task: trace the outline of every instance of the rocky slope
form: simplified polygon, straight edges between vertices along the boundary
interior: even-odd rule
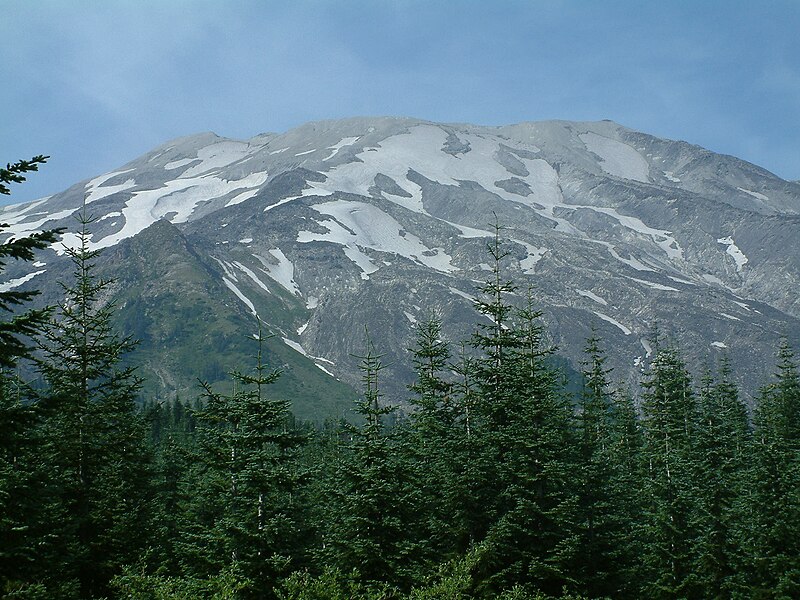
[[[447,335],[455,340],[469,336],[477,319],[470,305],[489,268],[485,247],[497,219],[510,252],[506,267],[523,291],[530,286],[561,353],[577,366],[585,338],[595,326],[610,347],[616,379],[634,382],[651,349],[647,337],[655,322],[677,339],[692,361],[729,355],[746,390],[752,394],[769,370],[779,335],[800,338],[800,184],[783,180],[757,166],[683,142],[660,139],[608,122],[545,122],[493,127],[433,123],[406,118],[360,118],[311,123],[282,134],[263,134],[246,141],[228,140],[209,133],[174,140],[119,168],[49,198],[3,209],[0,222],[11,222],[14,236],[55,225],[76,229],[72,216],[84,203],[97,220],[91,225],[93,247],[103,248],[101,271],[119,278],[116,297],[123,327],[143,340],[139,350],[153,394],[188,393],[196,376],[219,379],[224,371],[241,365],[257,314],[277,336],[271,340],[275,362],[287,369],[287,392],[307,397],[304,413],[340,413],[348,385],[358,386],[358,359],[366,325],[390,363],[385,388],[390,399],[402,400],[410,373],[405,349],[411,344],[410,326],[434,308],[444,316]],[[6,284],[39,287],[52,302],[65,269],[63,248],[56,246],[35,265],[16,265]],[[337,398],[316,407],[311,396],[329,388]],[[73,232],[63,242],[75,243]]]

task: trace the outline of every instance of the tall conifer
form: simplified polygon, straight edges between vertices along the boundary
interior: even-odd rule
[[[73,283],[63,285],[64,299],[58,306],[56,317],[48,324],[35,364],[46,386],[39,394],[38,407],[43,413],[42,455],[51,472],[51,494],[45,498],[54,528],[41,545],[45,554],[41,560],[51,561],[51,573],[61,568],[62,579],[76,578],[83,596],[103,594],[110,578],[121,570],[122,565],[136,561],[145,547],[149,530],[150,455],[145,445],[145,426],[135,407],[140,381],[132,367],[121,367],[121,360],[134,346],[132,339],[118,336],[112,328],[113,305],[105,300],[113,281],[98,278],[94,271],[98,250],[90,250],[88,226],[91,222],[84,210],[79,217],[78,246],[64,248],[73,265]]]

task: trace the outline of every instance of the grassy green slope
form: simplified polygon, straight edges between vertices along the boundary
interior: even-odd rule
[[[233,370],[247,372],[254,367],[257,344],[253,337],[258,328],[257,321],[222,283],[217,273],[193,249],[189,241],[172,225],[165,221],[160,221],[133,238],[103,252],[98,263],[98,275],[117,279],[113,292],[117,305],[120,330],[141,341],[129,359],[140,367],[140,374],[145,380],[145,397],[166,398],[178,395],[185,400],[198,396],[198,378],[207,381],[222,389],[229,385],[227,373]],[[271,367],[281,369],[284,374],[270,389],[271,393],[291,400],[295,414],[300,418],[317,420],[347,415],[351,409],[355,392],[349,387],[322,372],[312,361],[288,347],[276,335],[265,343],[265,362]],[[273,294],[260,299],[257,308],[268,332],[276,326],[286,330],[286,325],[297,320],[298,313],[306,310],[297,302],[287,303],[286,299]]]

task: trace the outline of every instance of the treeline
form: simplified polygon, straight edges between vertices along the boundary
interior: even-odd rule
[[[381,402],[381,352],[366,337],[361,364],[364,391],[356,403],[357,420],[316,426],[294,421],[287,400],[272,396],[269,387],[281,374],[262,361],[261,340],[254,342],[254,365],[232,374],[232,391],[224,394],[206,385],[192,402],[147,403],[137,409],[139,382],[134,371],[119,365],[134,341],[117,336],[110,326],[113,308],[103,301],[108,282],[95,278],[84,218],[63,303],[51,311],[27,311],[0,325],[0,453],[0,590],[7,598],[278,598],[282,599],[673,598],[800,598],[800,374],[788,341],[780,342],[774,380],[764,385],[751,415],[741,400],[726,360],[694,382],[677,347],[657,338],[639,391],[613,389],[601,339],[593,335],[586,343],[582,390],[572,395],[548,357],[553,353],[530,295],[519,307],[516,286],[502,276],[505,254],[498,234],[489,246],[493,270],[476,303],[476,333],[456,346],[447,342],[435,314],[415,327],[416,343],[409,353],[417,374],[408,396],[413,409],[403,413]],[[34,251],[55,241],[54,231],[0,244],[0,256],[32,261]],[[21,383],[14,370],[22,359],[32,360],[40,379],[35,386]],[[0,292],[2,309],[31,300],[30,293]],[[35,162],[8,166],[1,181],[36,167]]]

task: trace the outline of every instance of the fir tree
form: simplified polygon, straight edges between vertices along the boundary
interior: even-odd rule
[[[751,554],[754,584],[753,597],[766,598],[790,598],[800,596],[800,426],[800,378],[792,349],[784,338],[779,349],[776,382],[763,388],[756,407],[754,455],[752,475],[753,494],[752,501],[753,520]]]
[[[731,370],[728,360],[723,358],[718,379],[714,381],[709,372],[704,376],[699,396],[700,416],[696,442],[698,494],[698,510],[694,524],[697,538],[696,570],[703,596],[707,598],[729,598],[736,590],[736,574],[743,566],[740,548],[740,523],[746,518],[745,507],[741,501],[747,490],[743,476],[749,455],[749,431],[745,406],[740,402],[737,388],[731,380]]]
[[[111,577],[120,571],[123,564],[135,561],[144,549],[149,531],[149,498],[150,456],[145,445],[145,424],[137,413],[135,403],[140,385],[133,368],[120,367],[120,361],[134,346],[132,339],[119,337],[112,329],[113,305],[104,301],[112,281],[99,279],[94,272],[94,263],[99,251],[89,249],[88,219],[84,211],[79,218],[78,246],[65,248],[74,268],[72,285],[61,284],[66,298],[59,304],[56,317],[48,323],[35,364],[47,387],[38,393],[38,407],[43,416],[41,453],[51,472],[50,495],[45,499],[53,529],[42,544],[50,574],[60,569],[62,578],[77,580],[82,596],[103,593]]]
[[[649,378],[645,383],[644,405],[645,457],[647,461],[647,474],[645,482],[645,545],[643,559],[647,574],[645,594],[654,598],[670,598],[696,594],[697,579],[693,569],[694,533],[691,527],[694,517],[695,502],[694,459],[693,450],[698,420],[696,403],[689,374],[677,350],[671,347],[664,347],[657,350],[650,369]]]
[[[486,563],[494,573],[487,580],[487,591],[498,592],[518,584],[529,584],[546,593],[557,593],[566,585],[574,585],[572,569],[577,553],[576,520],[575,466],[572,412],[568,397],[560,390],[558,374],[543,360],[555,350],[545,344],[541,313],[533,307],[532,295],[529,289],[526,306],[517,310],[517,324],[507,337],[516,341],[507,354],[509,391],[502,421],[487,420],[485,442],[494,463],[490,467],[499,486],[498,516],[486,536]]]
[[[357,401],[356,412],[362,421],[360,425],[345,424],[344,439],[335,456],[331,476],[325,487],[328,503],[323,527],[322,544],[318,556],[323,565],[343,573],[357,571],[361,580],[371,587],[382,586],[384,581],[399,587],[408,587],[413,582],[419,559],[416,542],[419,538],[419,526],[412,494],[416,487],[411,481],[413,475],[406,464],[395,451],[394,436],[386,431],[384,419],[396,411],[395,407],[383,405],[380,400],[379,376],[384,366],[371,341],[367,338],[365,355],[360,356],[364,395]]]
[[[0,311],[10,316],[9,320],[0,321],[0,593],[9,592],[15,587],[23,585],[31,571],[35,571],[35,546],[38,535],[36,524],[44,522],[40,510],[41,479],[43,474],[40,461],[36,458],[36,440],[34,434],[36,416],[33,408],[25,399],[26,394],[16,371],[19,361],[30,357],[30,338],[39,334],[44,326],[50,313],[49,308],[19,310],[35,298],[37,291],[7,290],[0,292]],[[43,249],[56,241],[61,230],[51,230],[19,238],[10,237],[0,244],[0,273],[10,260],[29,262],[35,258],[35,251]],[[25,173],[38,170],[38,165],[44,163],[48,157],[38,156],[29,161],[19,161],[0,169],[0,194],[10,195],[10,184],[26,181]],[[0,235],[9,226],[0,222]]]
[[[280,378],[281,370],[269,370],[263,361],[263,340],[259,324],[258,349],[253,374],[233,372],[234,390],[229,394],[218,393],[207,383],[203,384],[205,400],[203,407],[193,414],[197,421],[198,457],[197,480],[191,481],[195,488],[188,500],[188,525],[183,546],[184,567],[188,573],[197,576],[215,575],[227,569],[240,574],[249,581],[248,594],[257,597],[268,595],[279,579],[291,571],[303,545],[300,509],[296,504],[296,494],[302,474],[298,470],[297,451],[305,436],[294,427],[287,400],[266,396],[264,388]]]
[[[606,358],[595,331],[586,343],[583,375],[584,379],[583,388],[579,398],[580,474],[579,502],[580,532],[580,561],[583,567],[581,577],[584,589],[591,598],[608,595],[617,589],[618,583],[614,559],[615,543],[619,534],[618,523],[614,518],[615,500],[613,496],[613,467],[612,410],[613,404],[608,377],[612,370],[605,367]]]
[[[410,350],[417,380],[409,386],[414,395],[409,402],[415,407],[408,420],[409,426],[401,429],[402,439],[400,449],[414,472],[414,480],[419,487],[418,500],[424,508],[425,522],[423,535],[427,538],[424,544],[425,551],[437,557],[453,555],[463,542],[464,525],[459,518],[464,489],[460,474],[463,462],[458,405],[453,403],[452,384],[443,379],[443,371],[447,368],[450,357],[449,344],[441,339],[441,320],[435,313],[416,326],[416,346]]]

